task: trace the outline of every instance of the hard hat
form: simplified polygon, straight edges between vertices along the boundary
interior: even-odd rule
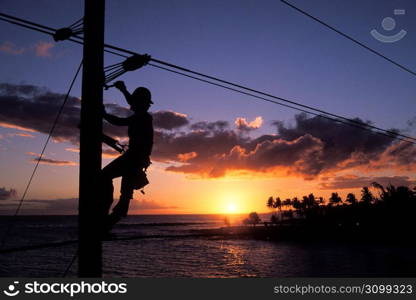
[[[151,91],[144,87],[139,87],[137,88],[136,88],[132,95],[135,98],[142,100],[147,101],[152,104],[153,104],[153,101],[151,99]]]

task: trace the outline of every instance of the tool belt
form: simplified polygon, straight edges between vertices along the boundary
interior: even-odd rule
[[[131,179],[132,181],[132,185],[133,189],[137,190],[141,189],[147,185],[149,184],[149,180],[147,178],[146,174],[144,170],[140,170],[140,171],[134,174]]]
[[[138,171],[134,171],[131,175],[129,175],[131,181],[131,185],[133,189],[138,190],[143,189],[144,187],[149,184],[149,181],[146,175],[147,168],[150,166],[151,162],[149,157],[145,157],[139,164],[139,168]],[[142,191],[144,194],[143,190]]]

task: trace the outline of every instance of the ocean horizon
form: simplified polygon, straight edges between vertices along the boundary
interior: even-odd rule
[[[126,218],[113,229],[115,240],[103,241],[103,277],[201,278],[282,277],[377,277],[414,276],[415,259],[413,258],[414,248],[409,246],[397,245],[326,243],[321,242],[313,243],[278,242],[274,241],[247,239],[225,239],[198,237],[191,235],[199,230],[224,227],[224,215],[133,215]],[[13,219],[0,217],[1,235],[10,221],[11,229],[3,249],[17,248],[48,243],[57,243],[77,240],[77,216],[19,216]],[[62,246],[5,253],[0,256],[0,277],[61,277],[76,253],[77,243]],[[231,225],[240,225],[244,215],[231,215],[230,221]],[[77,264],[76,259],[66,276],[76,277]]]

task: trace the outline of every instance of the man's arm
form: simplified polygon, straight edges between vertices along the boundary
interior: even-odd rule
[[[131,95],[128,91],[123,81],[118,81],[114,83],[114,86],[121,91],[129,105],[131,105]]]
[[[123,118],[112,115],[105,112],[103,114],[103,118],[110,123],[114,125],[121,126],[128,126],[130,123],[130,118]]]

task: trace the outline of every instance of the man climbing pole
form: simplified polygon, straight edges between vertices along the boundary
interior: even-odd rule
[[[129,141],[128,150],[105,167],[102,171],[104,206],[107,222],[107,226],[106,231],[111,230],[112,226],[117,223],[120,219],[127,216],[130,201],[133,197],[133,193],[135,189],[140,189],[149,183],[147,179],[145,171],[150,164],[150,159],[153,143],[153,130],[152,117],[148,110],[153,103],[151,99],[151,93],[147,88],[139,87],[130,95],[123,81],[118,81],[113,85],[122,92],[132,111],[133,115],[123,118],[108,114],[103,108],[103,118],[111,124],[119,126],[128,126],[128,133]],[[110,215],[110,209],[113,202],[113,192],[114,190],[112,180],[118,177],[122,177],[120,198],[118,203],[114,207]]]

